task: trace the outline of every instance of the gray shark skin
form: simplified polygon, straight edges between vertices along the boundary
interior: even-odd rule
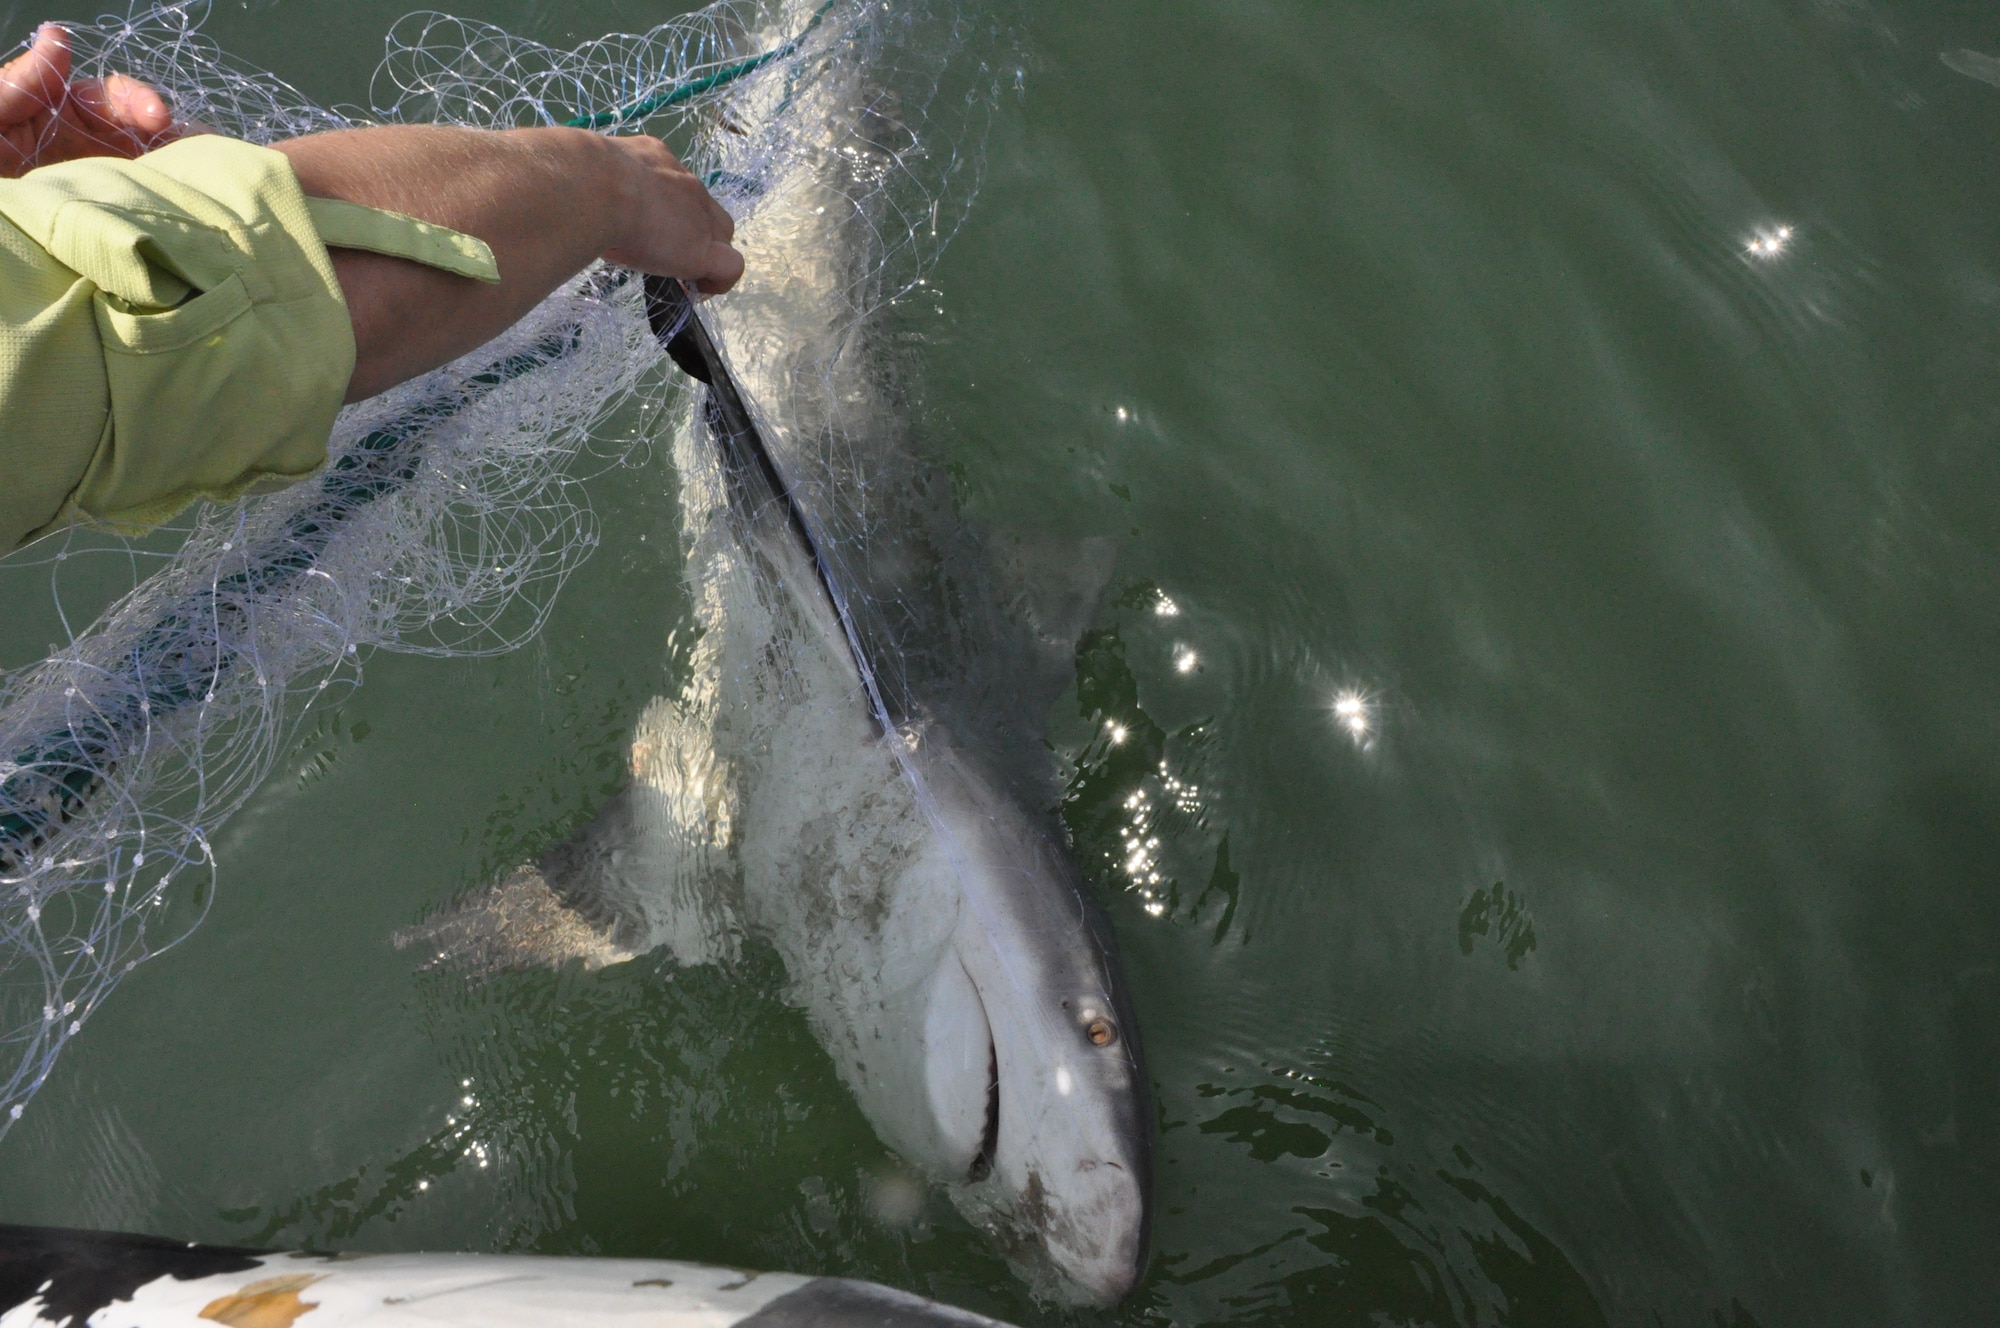
[[[507,882],[509,917],[540,917],[523,938],[460,912],[398,937],[449,963],[611,962],[664,946],[683,964],[728,963],[745,933],[767,938],[785,961],[789,991],[884,1144],[943,1186],[966,1217],[989,1232],[1036,1293],[1067,1303],[1111,1305],[1136,1285],[1148,1258],[1153,1122],[1139,1032],[1109,924],[1085,888],[1053,809],[1059,797],[1041,720],[1073,668],[1074,646],[1111,571],[1108,541],[1056,547],[975,538],[953,512],[948,485],[913,445],[880,313],[867,283],[884,228],[856,201],[903,147],[893,105],[856,71],[833,67],[730,108],[743,133],[724,169],[758,186],[737,232],[749,272],[675,339],[675,359],[705,380],[675,436],[688,579],[701,632],[682,692],[648,705],[631,742],[632,783],[583,832]],[[766,151],[781,108],[785,151]],[[655,303],[657,330],[682,324]]]

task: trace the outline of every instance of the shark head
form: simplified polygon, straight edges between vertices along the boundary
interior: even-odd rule
[[[927,782],[955,853],[954,867],[968,902],[929,982],[921,1020],[922,1158],[970,1220],[987,1229],[1037,1293],[1068,1304],[1110,1305],[1130,1291],[1144,1271],[1149,1245],[1153,1121],[1139,1035],[1106,921],[1085,892],[1053,828],[1001,796],[964,759],[933,742]]]
[[[1039,1030],[1010,1022],[995,1031],[991,1173],[984,1186],[974,1185],[964,1198],[966,1209],[987,1214],[987,1222],[1030,1285],[1058,1300],[1108,1306],[1125,1297],[1142,1275],[1148,1254],[1151,1194],[1151,1129],[1149,1098],[1135,1024],[1122,1004],[1103,991],[1078,989],[1068,996],[1045,992],[1040,1011],[1009,1012],[1029,1018],[1041,1015]]]

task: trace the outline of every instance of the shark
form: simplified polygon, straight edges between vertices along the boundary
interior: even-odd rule
[[[746,277],[736,290],[696,309],[674,282],[647,279],[647,315],[675,362],[699,383],[673,431],[687,581],[700,631],[680,692],[648,703],[631,734],[628,784],[582,829],[475,900],[397,935],[433,965],[489,968],[577,960],[592,967],[663,949],[682,965],[733,963],[746,936],[765,938],[784,960],[788,991],[884,1145],[941,1186],[1041,1296],[1068,1304],[1112,1305],[1133,1288],[1148,1262],[1154,1122],[1139,1027],[1112,927],[1084,881],[1055,812],[1059,794],[1044,725],[1112,572],[1112,545],[977,533],[957,515],[948,479],[917,443],[883,293],[871,287],[889,228],[869,202],[912,144],[893,96],[873,86],[859,63],[831,62],[730,106]]]

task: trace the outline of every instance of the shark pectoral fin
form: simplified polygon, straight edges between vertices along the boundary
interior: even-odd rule
[[[736,882],[732,847],[735,813],[734,789],[728,766],[715,752],[709,708],[690,698],[677,702],[658,697],[647,705],[635,730],[631,759],[634,782],[625,793],[629,846],[621,880],[624,906],[644,922],[644,948],[665,947],[682,965],[733,963],[740,951],[741,926],[735,902]]]
[[[592,970],[664,947],[682,965],[733,962],[740,948],[729,845],[734,805],[728,782],[701,725],[675,703],[655,699],[641,716],[632,748],[633,782],[607,802],[588,826],[497,883],[392,938],[397,947],[426,951],[422,967],[492,971],[563,964],[579,958]]]
[[[559,904],[587,925],[605,932],[635,954],[651,948],[647,940],[648,927],[641,902],[644,853],[641,800],[635,787],[627,786],[606,803],[595,818],[571,838],[546,848],[533,867]]]
[[[624,904],[638,917],[637,943],[644,949],[664,948],[683,966],[732,963],[739,955],[741,929],[733,902],[734,882],[726,846],[713,843],[703,822],[689,823],[679,800],[649,785],[635,784],[630,791],[635,820],[645,827],[618,877]]]
[[[1009,607],[1026,632],[1041,699],[1053,700],[1074,679],[1075,646],[1095,619],[1114,570],[1117,557],[1116,541],[1103,536],[1074,539],[1017,531],[996,531],[991,540]]]
[[[656,945],[644,907],[645,807],[632,786],[615,795],[579,833],[545,851],[535,863],[523,865],[487,889],[471,895],[393,938],[395,946],[429,951],[421,967],[459,969],[482,973],[533,967],[557,967],[579,957],[591,969],[632,958]]]
[[[632,959],[634,952],[618,944],[610,927],[595,926],[559,900],[538,868],[524,865],[493,885],[443,909],[421,923],[392,934],[394,947],[419,951],[421,970],[454,970],[480,975],[537,967],[559,967],[575,959],[591,970]]]
[[[623,789],[581,833],[543,853],[538,867],[552,895],[581,925],[599,929],[619,947],[638,955],[663,948],[680,964],[719,964],[737,958],[736,913],[728,903],[716,861],[700,825],[687,824],[673,800],[650,783],[636,782]]]

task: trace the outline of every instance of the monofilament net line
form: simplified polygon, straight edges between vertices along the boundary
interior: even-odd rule
[[[595,526],[570,471],[600,425],[636,396],[665,390],[637,283],[600,269],[557,293],[510,331],[466,359],[342,413],[322,476],[283,493],[201,511],[183,547],[158,571],[43,662],[0,677],[0,1136],[18,1119],[64,1047],[125,974],[185,936],[206,912],[216,865],[211,836],[266,777],[308,707],[333,687],[353,684],[369,648],[458,656],[511,650],[538,630],[558,588],[596,541]],[[393,94],[371,119],[501,126],[574,122],[601,129],[696,113],[733,88],[780,71],[867,6],[826,3],[792,34],[764,32],[753,4],[720,4],[639,35],[614,35],[565,53],[468,21],[421,13],[397,24],[376,87]],[[72,31],[79,74],[130,73],[166,90],[179,116],[258,143],[361,121],[317,106],[276,77],[236,64],[199,31],[208,6],[195,0]]]

